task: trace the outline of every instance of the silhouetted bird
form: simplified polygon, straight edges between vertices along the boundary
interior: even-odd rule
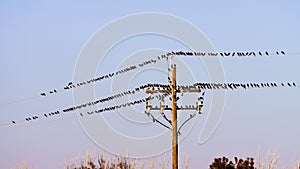
[[[291,87],[291,84],[290,83],[286,83],[289,84],[287,85]]]
[[[57,93],[57,90],[54,89],[54,92]]]
[[[296,83],[293,83],[293,86],[296,86]]]
[[[259,51],[259,55],[262,56],[262,53],[260,52]]]
[[[46,96],[46,94],[45,93],[41,93],[42,96]]]
[[[72,85],[72,82],[70,82],[69,81],[68,86]]]
[[[48,92],[51,94],[54,92],[52,91]]]
[[[266,50],[265,54],[268,56],[269,54]]]
[[[276,50],[276,54],[279,55],[279,52],[277,51]]]
[[[224,56],[223,53],[221,53],[219,54],[223,57]]]
[[[12,121],[13,124],[15,124],[15,121]]]
[[[285,55],[285,52],[283,51],[280,52],[284,55]]]

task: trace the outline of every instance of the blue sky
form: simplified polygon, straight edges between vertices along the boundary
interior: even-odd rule
[[[283,50],[288,53],[299,52],[300,26],[299,21],[300,13],[298,1],[235,1],[217,2],[192,1],[182,2],[167,1],[135,2],[106,2],[92,1],[88,2],[74,1],[46,1],[42,2],[28,1],[1,1],[0,6],[0,75],[1,79],[0,98],[0,136],[0,168],[6,168],[24,160],[38,168],[62,168],[65,160],[76,158],[83,155],[88,151],[99,153],[106,153],[90,140],[82,129],[76,117],[70,115],[63,118],[54,118],[50,120],[41,120],[36,122],[12,125],[10,120],[22,120],[26,117],[34,114],[41,115],[47,112],[67,107],[73,103],[72,92],[65,92],[52,96],[43,98],[39,96],[40,92],[62,87],[72,80],[75,67],[80,51],[86,42],[95,32],[111,22],[121,17],[138,13],[151,12],[159,12],[177,16],[191,23],[205,34],[217,51],[270,51]],[[199,134],[207,115],[198,117],[192,130],[180,146],[180,152],[191,158],[191,168],[204,168],[208,167],[213,158],[225,155],[231,158],[235,156],[245,157],[249,156],[256,157],[260,148],[262,160],[267,157],[269,151],[277,151],[280,155],[280,165],[292,167],[296,164],[296,154],[300,155],[299,134],[300,105],[297,103],[300,98],[299,88],[281,88],[279,89],[239,90],[226,92],[226,101],[222,119],[214,135],[204,144],[198,144]],[[299,55],[294,55],[254,58],[221,58],[227,82],[284,82],[293,81],[299,83]],[[184,46],[164,37],[145,36],[128,39],[112,50],[109,56],[116,54],[120,55],[111,60],[104,60],[105,66],[99,68],[98,73],[103,74],[115,69],[122,60],[131,52],[151,48],[159,48],[167,51],[172,50],[187,50]],[[196,65],[191,62],[190,66],[193,71],[203,71],[203,64]],[[95,91],[110,90],[109,84],[97,85]],[[151,123],[154,131],[158,131],[162,128]],[[115,128],[123,129],[127,127],[117,123]],[[148,83],[146,78],[138,77],[140,82]],[[129,129],[135,128],[128,124]],[[208,92],[208,106],[210,97]],[[18,102],[24,98],[25,102]],[[204,80],[208,80],[204,74]],[[146,129],[151,130],[151,126]]]

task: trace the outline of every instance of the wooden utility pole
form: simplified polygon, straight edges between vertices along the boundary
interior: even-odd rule
[[[178,139],[177,118],[177,110],[197,110],[200,115],[203,104],[203,100],[198,101],[198,102],[196,106],[198,108],[192,107],[180,107],[180,109],[177,105],[177,93],[186,93],[197,92],[197,93],[201,92],[201,88],[193,89],[183,89],[177,90],[176,77],[176,65],[174,64],[175,65],[171,65],[170,70],[171,74],[170,83],[170,88],[168,89],[163,89],[153,90],[155,89],[149,90],[151,89],[146,90],[147,95],[148,94],[153,93],[170,93],[171,95],[171,105],[172,103],[171,109],[167,107],[159,108],[152,108],[152,106],[150,103],[146,105],[146,108],[149,114],[151,110],[163,110],[161,109],[167,110],[171,110],[172,114],[172,118],[171,122],[172,128],[172,169],[178,169]]]
[[[171,95],[172,109],[171,107],[172,115],[172,168],[174,169],[178,169],[178,141],[177,124],[177,103],[176,98],[177,100],[176,81],[176,65],[171,65],[170,72],[171,70],[171,80],[170,84],[171,88]]]

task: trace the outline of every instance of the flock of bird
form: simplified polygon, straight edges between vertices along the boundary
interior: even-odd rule
[[[275,53],[271,53],[267,51],[263,52],[259,51],[259,52],[250,51],[252,52],[185,52],[181,51],[177,52],[172,51],[168,53],[167,52],[167,56],[213,56],[230,57],[239,57],[256,56],[261,56],[278,55],[285,55],[285,52],[281,50],[282,51],[276,51]]]
[[[85,113],[89,115],[90,115],[94,113],[102,113],[104,112],[116,110],[121,108],[125,108],[131,106],[133,106],[137,104],[146,103],[146,102],[154,99],[154,97],[152,96],[147,97],[142,99],[140,99],[133,101],[121,104],[107,107],[92,111],[88,112]],[[79,114],[82,116],[85,114],[81,113]]]
[[[196,83],[192,85],[180,85],[176,86],[176,90],[179,92],[182,90],[188,91],[189,90],[197,90],[201,91],[210,90],[231,90],[255,88],[265,88],[288,87],[297,87],[297,84],[295,82],[279,83],[271,82],[273,83]],[[110,101],[122,97],[135,94],[146,89],[151,90],[162,91],[157,93],[163,93],[163,95],[155,95],[155,99],[156,98],[161,100],[169,95],[169,93],[163,91],[167,91],[171,89],[171,85],[167,85],[154,83],[155,84],[150,84],[142,85],[134,89],[126,91],[110,96],[90,102],[79,105],[66,108],[60,111],[59,110],[52,112],[44,114],[45,119],[46,118],[73,111],[90,106],[94,106],[98,104]],[[146,98],[118,105],[107,107],[102,108],[91,112],[85,112],[89,115],[95,113],[100,113],[114,110],[147,102],[148,100],[152,100],[154,97],[152,96]],[[27,117],[25,119],[26,122],[33,121],[39,119],[38,114],[33,116]],[[186,105],[184,106],[180,106],[177,108],[186,109],[195,109],[196,107],[192,105]],[[153,115],[147,114],[155,122],[161,123],[159,120],[155,119]],[[16,124],[16,121],[12,121],[13,124]],[[81,117],[85,113],[80,113]],[[71,81],[68,85],[72,85]],[[179,99],[179,97],[176,98]]]
[[[136,94],[136,93],[146,89],[150,89],[150,87],[154,88],[155,87],[162,87],[167,85],[155,84],[145,84],[147,85],[142,85],[132,90],[125,91],[117,94],[100,99],[97,100],[92,102],[85,103],[80,105],[67,108],[64,109],[60,111],[59,110],[52,112],[44,114],[44,118],[48,118],[52,116],[58,115],[62,113],[65,113],[77,110],[78,109],[84,108],[88,106],[92,106],[97,105],[97,104],[106,102],[111,101],[114,99],[127,96],[129,95]],[[95,111],[95,113],[110,111],[117,109],[135,105],[136,104],[140,104],[145,102],[149,100],[152,96],[146,98],[130,102],[126,103],[116,106],[106,107]],[[36,120],[40,117],[35,115],[35,116],[25,118],[25,121],[29,122],[30,121]],[[156,98],[160,99],[161,95],[157,95]],[[15,124],[17,123],[13,119],[12,123]],[[85,112],[88,114],[92,114],[92,112]],[[83,112],[79,115],[83,116]],[[71,83],[68,84],[71,85]]]
[[[111,101],[118,98],[123,97],[130,95],[136,94],[138,92],[145,90],[145,89],[150,90],[163,91],[157,93],[161,93],[154,96],[147,97],[143,99],[137,100],[122,104],[103,108],[90,112],[86,112],[86,114],[90,115],[94,113],[100,113],[114,110],[131,106],[138,104],[144,103],[155,98],[159,99],[163,99],[169,95],[169,92],[162,92],[167,91],[171,89],[171,85],[167,85],[154,83],[155,84],[150,84],[142,85],[134,89],[126,91],[110,96],[90,102],[79,105],[66,108],[60,111],[59,110],[44,114],[44,117],[47,118],[73,111],[90,106],[94,106],[100,103]],[[188,91],[189,90],[197,90],[201,91],[210,90],[234,90],[238,89],[259,88],[264,88],[287,87],[297,87],[297,84],[295,82],[279,83],[271,82],[273,83],[196,83],[192,85],[180,85],[176,86],[176,90],[179,92],[182,90]],[[27,117],[25,119],[26,122],[34,121],[40,118],[37,114],[33,116]],[[183,106],[178,106],[179,109],[193,109],[197,108],[193,105],[187,105]],[[153,122],[157,122],[161,125],[166,126],[152,115],[150,114],[146,114],[152,118]],[[12,123],[16,125],[16,121],[13,120]],[[71,81],[68,85],[69,86],[73,85]],[[85,113],[80,113],[81,117]]]
[[[129,66],[125,68],[88,80],[76,83],[70,82],[61,90],[54,89],[47,92],[42,92],[40,95],[44,97],[45,96],[57,93],[64,90],[67,90],[97,82],[114,77],[121,74],[126,73],[151,64],[155,64],[159,61],[166,60],[175,56],[219,56],[223,57],[230,56],[232,57],[237,56],[241,57],[250,56],[258,56],[281,55],[285,55],[285,51],[276,51],[275,53],[265,52],[226,52],[181,52],[183,51],[176,52],[172,51],[167,53],[145,61],[143,61],[138,64]],[[191,86],[177,86],[176,90],[187,90],[198,89],[205,90],[224,89],[233,90],[241,88],[243,89],[254,88],[279,87],[297,87],[296,83],[292,82],[293,83],[196,83]],[[154,84],[147,84],[134,89],[130,90],[101,99],[76,106],[67,108],[60,111],[56,111],[44,114],[45,119],[46,118],[64,113],[72,111],[105,102],[110,101],[117,98],[126,96],[140,91],[141,90],[148,89],[152,88],[152,90],[157,89],[168,90],[172,89],[170,85]],[[109,111],[145,102],[153,96],[151,96],[146,98],[130,102],[115,106],[107,107],[94,111],[96,113]],[[24,121],[33,121],[38,119],[42,117],[35,115],[34,116],[26,117]],[[157,95],[154,97],[161,99],[162,96],[165,97],[169,94],[165,95]],[[154,121],[158,122],[158,120],[153,118],[153,122]],[[85,112],[88,114],[94,114],[91,112]],[[16,121],[12,121],[13,124],[16,124]],[[168,77],[169,81],[170,83],[170,77]],[[82,117],[84,115],[81,113]]]
[[[198,88],[206,90],[207,89],[212,90],[216,89],[227,90],[244,89],[255,88],[267,88],[286,87],[297,87],[297,85],[295,82],[279,83],[271,82],[273,83],[197,83],[192,86],[182,86],[179,88],[184,88],[188,87],[193,88]]]
[[[275,53],[271,53],[267,51],[263,52],[234,52],[185,52],[181,51],[177,52],[172,51],[165,54],[161,55],[151,59],[143,61],[142,62],[135,65],[132,65],[117,71],[110,73],[94,78],[84,81],[73,84],[73,82],[69,82],[69,84],[62,88],[65,90],[73,89],[81,86],[90,84],[96,82],[102,81],[102,80],[111,78],[117,75],[118,75],[143,67],[150,64],[156,64],[157,62],[166,59],[167,61],[169,57],[180,56],[220,56],[224,57],[233,56],[231,57],[237,56],[241,57],[250,56],[258,56],[281,55],[285,55],[285,51],[276,51]],[[44,97],[48,95],[49,94],[55,94],[59,91],[55,89],[54,89],[47,92],[43,92],[39,94]]]

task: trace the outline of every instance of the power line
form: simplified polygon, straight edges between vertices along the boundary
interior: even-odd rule
[[[193,52],[189,51],[188,52],[178,51],[172,51],[162,55],[154,57],[154,58],[142,61],[138,64],[134,64],[125,68],[118,70],[114,72],[108,73],[91,79],[76,83],[70,82],[65,86],[60,89],[53,89],[46,92],[40,92],[39,96],[44,97],[57,94],[61,92],[87,85],[97,82],[98,82],[126,73],[151,64],[155,64],[162,60],[166,59],[169,66],[169,61],[172,59],[167,59],[170,57],[179,56],[183,56],[212,57],[244,57],[267,56],[272,56],[276,55],[280,56],[287,55],[291,55],[300,54],[300,52],[286,52],[282,50],[279,51],[271,52],[266,51],[262,52],[253,52],[255,51],[243,52],[240,51],[236,52],[205,52],[197,51]],[[32,100],[39,98],[36,94],[35,96],[30,97],[4,103],[1,103],[0,106],[4,106]]]
[[[150,84],[142,85],[133,89],[115,94],[110,96],[95,100],[95,101],[85,103],[77,105],[60,110],[52,111],[48,113],[45,113],[41,116],[35,114],[28,117],[24,118],[26,120],[13,120],[9,123],[4,123],[0,124],[0,127],[8,125],[17,124],[22,122],[26,122],[35,121],[43,117],[44,118],[54,117],[60,114],[71,112],[80,109],[92,106],[96,106],[98,104],[111,101],[118,98],[127,96],[135,94],[146,89],[149,90],[151,89],[157,93],[163,93],[171,89],[169,85],[160,84],[154,83],[156,84]],[[210,83],[195,83],[192,85],[177,85],[176,88],[179,92],[188,92],[198,90],[200,89],[204,91],[207,90],[243,90],[250,89],[273,88],[291,88],[300,87],[300,86],[293,82],[277,83],[273,82],[255,83]],[[128,107],[124,105],[126,104],[133,105],[138,103],[138,101],[134,102],[131,102],[119,105],[119,106],[103,108],[94,112],[102,112],[111,111],[123,106]],[[164,95],[158,95],[154,97],[161,100],[170,95],[166,94]],[[165,114],[162,111],[162,115],[169,124],[170,120],[166,118]],[[139,104],[146,101],[147,100],[139,100]],[[95,113],[89,112],[85,113],[89,115]],[[182,106],[180,108],[184,109]],[[85,114],[81,113],[83,117],[83,115]],[[152,108],[155,109],[157,108]],[[159,110],[161,109],[156,109]]]

